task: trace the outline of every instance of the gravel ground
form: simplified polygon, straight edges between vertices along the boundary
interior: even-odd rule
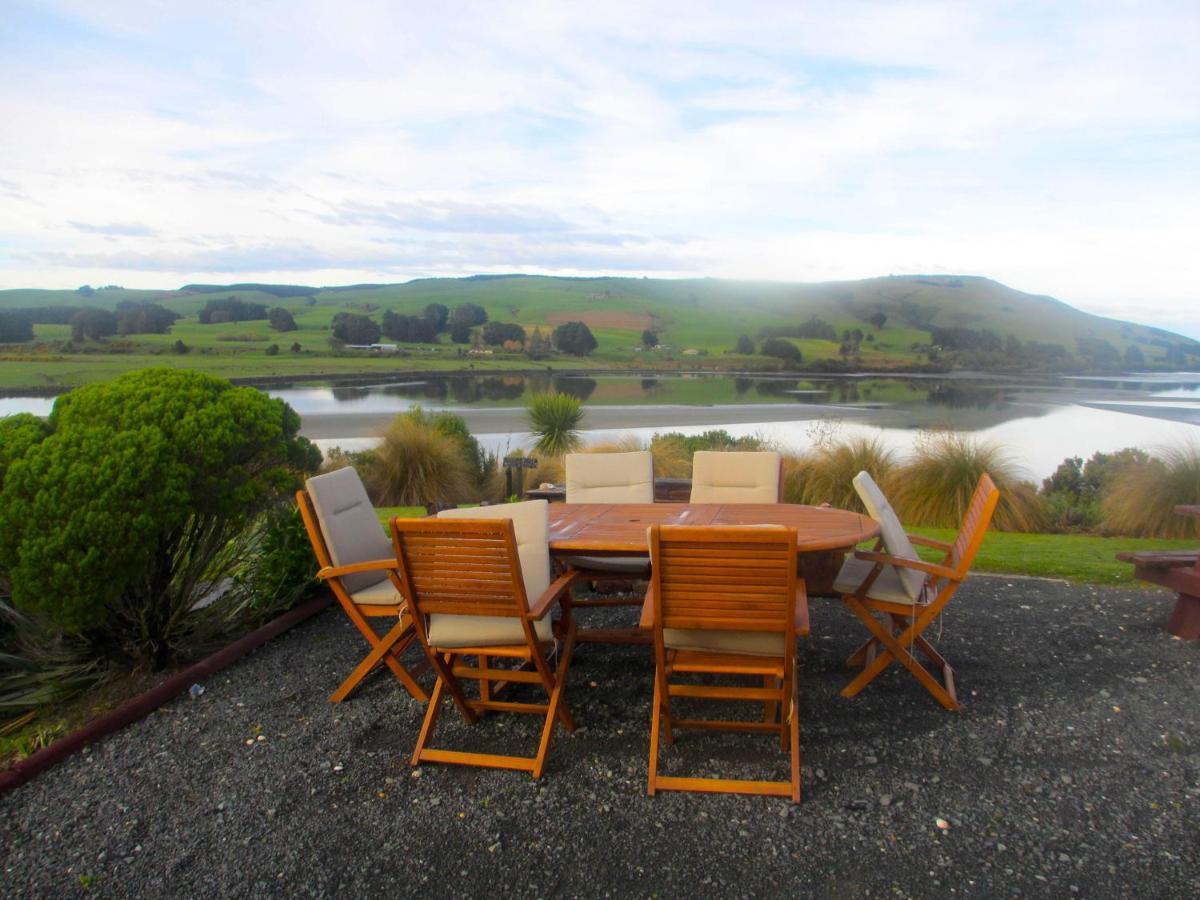
[[[572,665],[568,697],[581,728],[571,736],[558,731],[540,784],[520,773],[408,764],[421,712],[391,679],[377,676],[344,705],[328,704],[327,695],[365,648],[337,609],[296,628],[212,680],[197,700],[186,696],[1,798],[0,896],[175,896],[380,894],[385,895],[816,895],[836,897],[894,895],[1198,896],[1200,887],[1200,644],[1173,640],[1163,629],[1170,600],[1162,593],[1067,586],[1054,582],[979,577],[966,586],[949,608],[938,643],[956,668],[963,710],[946,713],[895,665],[853,702],[836,694],[849,677],[841,663],[865,633],[837,601],[813,601],[813,638],[801,647],[804,803],[726,795],[644,794],[652,667],[645,647],[581,646]],[[666,753],[671,772],[784,778],[786,759],[770,737],[686,734]],[[449,707],[436,742],[531,752],[538,727],[531,717],[493,716],[469,730]]]

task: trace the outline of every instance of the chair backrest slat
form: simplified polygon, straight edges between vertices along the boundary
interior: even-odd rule
[[[948,567],[955,569],[965,578],[982,543],[1001,494],[988,474],[984,473],[980,478],[951,549],[947,563]]]
[[[652,568],[658,614],[656,618],[664,629],[709,629],[786,632],[790,628],[795,604],[796,580],[796,531],[789,528],[653,526],[650,530]]]
[[[517,553],[513,522],[507,520],[429,519],[394,519],[392,529],[403,589],[416,615],[438,614],[519,617],[527,610],[527,601]]]

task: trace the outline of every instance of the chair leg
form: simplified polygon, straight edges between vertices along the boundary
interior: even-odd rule
[[[774,720],[777,706],[776,701],[772,700],[766,700],[763,704],[763,719],[764,723],[769,723]],[[775,679],[770,675],[763,675],[763,684],[764,688],[773,688],[782,689],[782,683],[777,684]]]
[[[876,638],[872,637],[856,649],[852,655],[846,660],[846,665],[850,667],[861,667],[869,661],[868,656],[873,646],[878,643]]]
[[[948,675],[948,682],[946,686],[939,683],[904,646],[910,642],[915,646],[919,646],[918,641],[922,641],[931,653],[937,652],[918,634],[937,613],[937,609],[927,608],[918,616],[909,621],[908,627],[898,634],[894,634],[889,627],[878,621],[856,597],[848,596],[845,601],[885,649],[841,692],[841,696],[849,698],[855,696],[893,661],[898,661],[918,680],[943,707],[952,710],[960,708],[956,698],[952,693],[953,680],[948,664],[944,666],[943,673]]]
[[[422,752],[426,748],[439,715],[440,705],[443,692],[444,682],[439,678],[434,687],[411,759],[411,766],[419,766]]]
[[[412,697],[420,702],[428,701],[428,696],[396,656],[411,644],[415,637],[410,620],[404,617],[381,638],[363,618],[360,630],[372,646],[372,650],[354,669],[330,697],[331,702],[340,703],[382,662],[388,667]]]
[[[652,796],[656,795],[656,785],[658,768],[661,697],[661,679],[656,671],[653,690],[650,753],[648,771],[648,795]]]
[[[562,658],[556,670],[553,685],[549,692],[549,701],[532,775],[535,780],[539,779],[543,773],[549,746],[556,722],[560,720],[569,732],[573,732],[576,726],[563,697],[564,689],[574,644],[574,631],[572,627]]]
[[[798,677],[794,669],[790,681],[790,709],[787,714],[788,735],[790,740],[791,766],[792,802],[798,804],[801,800],[801,763],[799,731]]]

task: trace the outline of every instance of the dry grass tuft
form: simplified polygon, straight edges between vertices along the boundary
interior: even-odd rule
[[[1190,441],[1182,445],[1158,450],[1158,456],[1142,462],[1133,462],[1121,468],[1111,479],[1108,493],[1102,504],[1104,529],[1108,532],[1128,536],[1143,537],[1188,538],[1200,536],[1200,519],[1174,514],[1174,507],[1178,505],[1200,505],[1200,444]]]
[[[371,453],[371,462],[364,479],[374,504],[382,506],[421,506],[432,507],[455,504],[471,500],[471,489],[476,480],[468,465],[458,442],[453,438],[424,423],[407,416],[399,416],[380,434],[381,442]]]
[[[895,466],[894,455],[878,437],[855,436],[822,444],[811,454],[801,489],[806,503],[817,505],[827,503],[837,508],[863,512],[863,507],[853,485],[853,478],[861,471],[867,471],[878,484],[885,484]]]
[[[1033,485],[1024,479],[1020,468],[1003,449],[994,444],[978,441],[956,432],[935,432],[924,436],[918,443],[910,460],[892,471],[885,489],[901,520],[907,524],[957,528],[965,512],[980,476],[987,472],[999,488],[1001,497],[991,525],[998,531],[1034,532],[1043,530],[1046,523],[1045,508]]]

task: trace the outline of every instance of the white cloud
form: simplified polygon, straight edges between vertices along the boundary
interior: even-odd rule
[[[661,273],[811,280],[921,271],[980,273],[1088,308],[1199,332],[1200,265],[1190,244],[1200,229],[1200,64],[1193,47],[1200,11],[1194,4],[1066,4],[1017,10],[1001,3],[612,3],[586,8],[554,3],[414,5],[389,3],[95,4],[65,1],[16,10],[0,59],[0,286],[72,285],[85,281],[154,285],[223,275],[323,282],[493,271]]]

